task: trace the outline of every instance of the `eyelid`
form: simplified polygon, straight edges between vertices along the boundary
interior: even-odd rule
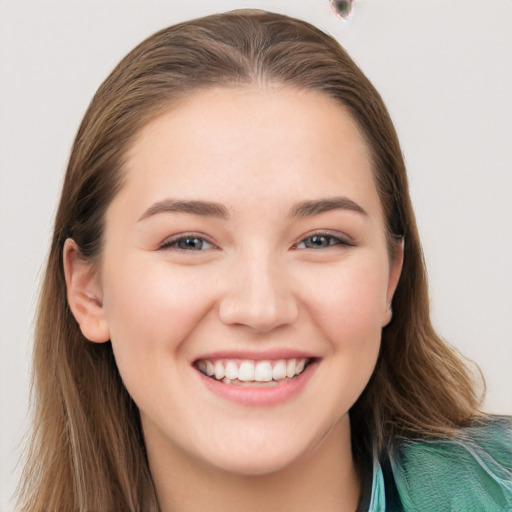
[[[158,245],[158,249],[167,250],[176,250],[182,252],[200,252],[208,250],[218,249],[219,247],[208,237],[202,233],[194,232],[187,232],[183,233],[179,233],[168,237],[162,242]],[[195,238],[204,242],[210,245],[211,247],[207,249],[203,249],[195,251],[193,250],[181,249],[175,245],[181,240],[187,239],[188,238]]]
[[[302,243],[306,240],[315,236],[335,239],[339,242],[328,246],[325,248],[339,246],[347,246],[352,247],[356,245],[356,242],[352,238],[345,234],[341,233],[337,231],[325,230],[321,230],[317,231],[313,231],[302,236],[297,242],[293,244],[292,249],[299,249],[298,245]],[[307,248],[300,248],[300,250],[305,249],[309,249]],[[312,249],[317,251],[318,249]]]
[[[200,252],[208,250],[219,249],[219,246],[212,241],[209,237],[202,233],[196,232],[183,232],[168,237],[158,245],[158,250],[175,250],[183,252]],[[337,242],[326,247],[333,247],[338,245],[345,246],[352,246],[356,245],[355,241],[347,235],[337,231],[325,230],[320,230],[318,231],[313,231],[302,236],[297,242],[292,245],[292,249],[298,249],[298,245],[302,243],[309,238],[317,236],[318,237],[324,237],[337,240]],[[211,246],[208,248],[195,251],[193,250],[182,249],[176,246],[179,241],[188,238],[195,238],[202,241]]]

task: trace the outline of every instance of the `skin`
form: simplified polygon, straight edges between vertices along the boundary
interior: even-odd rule
[[[107,210],[104,245],[99,270],[81,258],[72,239],[66,242],[64,257],[69,302],[85,336],[93,342],[111,341],[122,379],[140,410],[150,466],[162,511],[188,510],[292,510],[354,511],[361,491],[351,455],[348,411],[369,381],[378,356],[382,328],[392,319],[389,306],[401,272],[401,248],[391,262],[388,254],[383,215],[374,183],[368,149],[354,121],[343,107],[324,95],[282,87],[212,89],[196,93],[143,128],[129,151],[125,171],[125,183]],[[207,389],[193,364],[198,358],[217,350],[263,351],[282,349],[305,351],[320,362],[303,390],[285,402],[266,406],[247,406],[216,396]],[[220,203],[230,218],[174,212],[146,213],[154,204],[169,198]],[[339,207],[319,214],[295,217],[289,214],[299,201],[346,197],[366,213]],[[174,240],[184,233],[202,239],[195,250],[179,249]],[[317,234],[329,246],[311,249],[311,236]]]

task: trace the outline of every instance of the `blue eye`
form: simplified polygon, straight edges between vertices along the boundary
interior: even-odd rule
[[[314,234],[304,239],[296,245],[296,248],[301,249],[321,249],[336,245],[352,245],[344,240],[338,237],[332,235],[326,234]]]
[[[196,236],[191,235],[189,236],[183,236],[166,241],[159,247],[162,249],[176,249],[186,251],[202,251],[212,249],[214,248],[214,245],[207,241],[203,238]]]

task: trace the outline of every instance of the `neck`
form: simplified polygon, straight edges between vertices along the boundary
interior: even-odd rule
[[[350,446],[350,432],[348,416],[345,416],[335,428],[312,450],[284,468],[268,474],[258,475],[244,475],[232,473],[193,459],[185,454],[172,450],[161,450],[161,444],[152,443],[151,436],[146,436],[148,458],[161,512],[191,512],[209,510],[221,510],[225,512],[288,511],[355,512],[361,488],[355,469]]]

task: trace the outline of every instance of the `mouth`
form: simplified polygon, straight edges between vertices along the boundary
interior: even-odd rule
[[[288,358],[290,359],[267,360],[235,359],[200,359],[193,364],[203,375],[220,383],[233,386],[246,387],[272,387],[287,383],[296,379],[306,370],[313,360],[312,358]]]

